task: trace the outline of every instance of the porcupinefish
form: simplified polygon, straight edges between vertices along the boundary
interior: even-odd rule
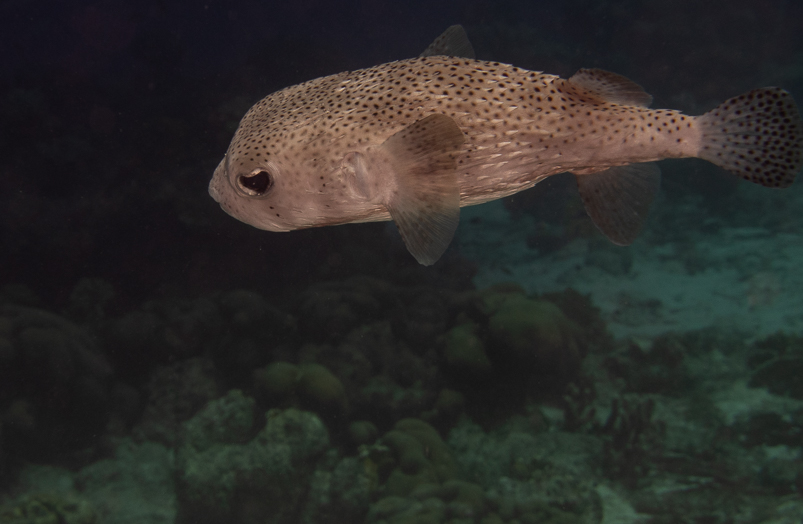
[[[585,208],[595,224],[614,244],[627,245],[636,238],[661,179],[655,160],[694,157],[705,159],[759,185],[789,187],[803,164],[803,124],[791,94],[775,86],[757,89],[728,100],[702,116],[687,116],[678,111],[647,109],[652,99],[640,86],[620,75],[596,69],[582,69],[568,79],[503,64],[478,60],[461,26],[452,26],[418,57],[319,78],[275,92],[254,105],[243,118],[209,185],[209,193],[229,215],[260,229],[278,231],[361,222],[394,220],[410,253],[423,265],[434,264],[447,248],[459,223],[459,207],[483,203],[525,190],[549,176],[566,171],[574,173]]]

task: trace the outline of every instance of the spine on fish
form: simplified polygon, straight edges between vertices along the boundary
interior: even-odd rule
[[[749,181],[769,187],[783,188],[790,186],[803,165],[803,127],[798,109],[789,93],[775,86],[754,90],[726,101],[707,113],[696,118],[696,124],[701,134],[698,156],[730,171]]]

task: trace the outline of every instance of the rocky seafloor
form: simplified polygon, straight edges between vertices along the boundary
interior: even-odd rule
[[[4,383],[0,452],[4,486],[1,523],[355,523],[793,523],[803,517],[803,461],[803,390],[798,383],[803,366],[803,338],[781,332],[751,339],[737,330],[718,327],[614,337],[591,298],[571,289],[531,296],[518,284],[498,284],[479,290],[430,284],[401,285],[372,276],[313,283],[285,304],[273,304],[254,291],[238,290],[195,298],[150,300],[126,312],[107,312],[103,306],[114,286],[96,278],[79,282],[65,311],[44,311],[22,285],[5,287],[0,312],[0,379]]]

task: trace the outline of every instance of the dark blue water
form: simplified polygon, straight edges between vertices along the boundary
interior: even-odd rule
[[[677,109],[696,116],[749,89],[778,85],[803,102],[803,3],[779,1],[673,2],[572,0],[565,2],[325,2],[303,0],[285,3],[5,2],[0,5],[0,522],[284,523],[799,522],[803,517],[803,388],[803,277],[798,276],[803,247],[800,187],[774,191],[747,183],[701,160],[661,161],[662,187],[640,239],[628,247],[611,246],[586,217],[571,178],[559,176],[503,201],[464,210],[456,239],[442,259],[430,268],[416,264],[391,226],[378,222],[275,234],[259,231],[226,215],[207,193],[207,185],[245,110],[268,93],[309,79],[417,55],[450,24],[463,24],[480,58],[568,77],[583,66],[608,69],[635,81],[654,97],[652,107]]]

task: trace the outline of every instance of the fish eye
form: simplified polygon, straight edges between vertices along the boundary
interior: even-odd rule
[[[273,180],[269,172],[263,169],[257,169],[249,175],[239,175],[237,178],[237,182],[241,190],[251,196],[262,196],[270,189],[273,183]]]

